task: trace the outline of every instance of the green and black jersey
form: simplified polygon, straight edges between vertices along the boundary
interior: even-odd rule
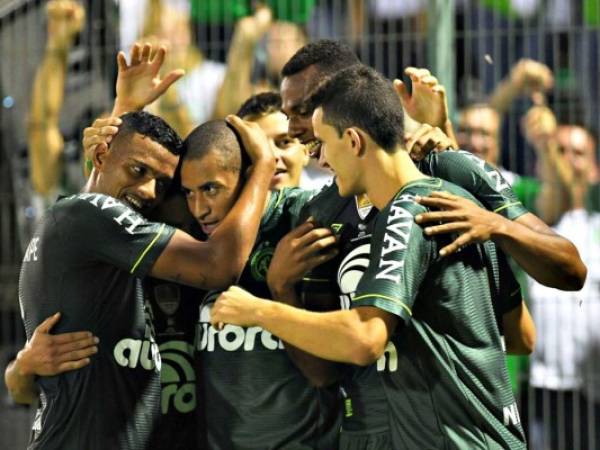
[[[244,328],[227,324],[220,332],[210,325],[210,312],[219,292],[212,292],[207,295],[201,308],[197,332],[196,347],[201,378],[201,408],[205,421],[206,447],[212,450],[247,449],[318,449],[329,450],[337,447],[338,424],[336,411],[339,402],[336,396],[337,392],[312,387],[288,356],[282,342],[270,333],[258,327]],[[266,274],[277,243],[291,228],[303,206],[313,194],[299,189],[287,189],[272,194],[261,223],[256,243],[238,284],[255,295],[267,298],[271,297],[266,281]]]
[[[486,209],[500,214],[510,220],[514,220],[528,212],[514,193],[510,185],[502,176],[499,171],[468,151],[456,151],[432,152],[417,165],[422,173],[448,181],[463,188],[483,204]]]
[[[387,346],[383,362],[377,362],[389,409],[393,448],[525,449],[525,441],[508,377],[502,344],[492,299],[497,296],[502,304],[517,304],[521,301],[519,289],[514,280],[504,280],[499,270],[496,246],[491,242],[470,245],[453,255],[443,258],[439,256],[439,251],[452,237],[427,237],[413,217],[428,210],[414,201],[416,196],[427,196],[433,191],[442,190],[474,200],[467,192],[456,186],[436,178],[428,178],[407,184],[378,216],[372,240],[369,266],[358,286],[350,307],[374,306],[397,316],[400,322]]]
[[[143,282],[147,308],[153,323],[162,363],[161,370],[161,414],[150,439],[149,450],[181,450],[198,449],[198,419],[197,406],[198,402],[196,389],[197,379],[195,363],[194,338],[200,303],[204,295],[204,291],[175,283],[147,277]]]
[[[41,398],[41,406],[34,422],[30,449],[52,449],[63,450],[146,449],[155,422],[159,413],[160,397],[159,371],[160,359],[150,320],[145,309],[141,278],[147,274],[171,238],[174,229],[164,224],[150,222],[116,199],[101,194],[87,193],[61,199],[46,213],[29,245],[23,261],[19,284],[19,298],[27,336],[31,338],[36,325],[59,310],[63,316],[52,332],[58,333],[87,330],[100,338],[99,350],[89,365],[79,370],[37,379]]]
[[[335,183],[324,189],[310,201],[300,217],[312,216],[321,225],[329,227],[338,233],[340,240],[340,252],[337,258],[316,269],[303,282],[304,297],[309,298],[324,291],[337,292],[342,309],[348,307],[369,261],[371,237],[377,210],[369,207],[365,200],[354,198],[341,198]],[[517,199],[507,183],[496,169],[470,153],[462,151],[448,151],[439,153],[432,153],[419,163],[419,169],[424,173],[449,180],[472,193],[487,208],[513,220],[528,212]],[[388,428],[387,408],[377,369],[386,363],[383,359],[369,368],[357,370],[354,366],[348,366],[342,386],[342,393],[345,397],[343,431],[357,434],[366,433],[375,435]],[[495,310],[501,326],[500,315],[516,305],[498,305],[494,299]],[[503,262],[500,266],[504,275],[506,266]],[[502,254],[498,261],[506,261]]]

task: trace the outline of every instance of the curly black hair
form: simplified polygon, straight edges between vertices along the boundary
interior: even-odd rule
[[[285,65],[282,70],[282,77],[287,77],[298,73],[312,65],[316,65],[322,75],[330,75],[338,71],[356,64],[361,63],[355,52],[347,45],[338,41],[326,39],[321,39],[304,46],[295,53]]]
[[[144,111],[137,111],[135,112],[129,112],[120,116],[123,122],[119,127],[119,135],[128,135],[133,133],[137,133],[148,137],[168,150],[175,155],[180,156],[183,150],[183,142],[179,136],[169,124],[159,117]]]

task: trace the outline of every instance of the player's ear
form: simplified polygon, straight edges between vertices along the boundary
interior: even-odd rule
[[[100,170],[107,158],[109,153],[109,146],[105,143],[99,143],[92,151],[92,155],[91,162],[95,170]]]
[[[357,157],[362,157],[366,149],[366,137],[360,128],[352,127],[346,129],[344,133],[349,141],[353,155]]]

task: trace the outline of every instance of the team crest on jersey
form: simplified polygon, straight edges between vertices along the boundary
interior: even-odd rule
[[[368,216],[372,209],[373,205],[369,199],[366,194],[360,194],[362,195],[355,196],[355,200],[356,204],[357,212],[362,221]]]
[[[265,281],[269,266],[274,253],[274,248],[270,246],[268,242],[267,242],[262,245],[251,255],[250,262],[250,266],[252,277],[257,281]]]

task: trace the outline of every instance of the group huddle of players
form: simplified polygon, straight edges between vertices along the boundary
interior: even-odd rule
[[[349,47],[324,39],[301,48],[283,68],[281,94],[258,94],[243,105],[238,115],[200,125],[182,141],[163,119],[138,110],[96,122],[87,155],[91,172],[83,192],[59,200],[44,216],[27,250],[21,271],[19,297],[29,342],[6,372],[6,381],[14,395],[31,392],[41,400],[33,428],[29,449],[405,449],[516,449],[527,447],[505,365],[505,352],[531,352],[535,331],[506,255],[510,256],[534,277],[556,288],[579,289],[587,271],[571,242],[555,234],[522,206],[497,170],[466,151],[426,151],[448,147],[451,140],[430,126],[410,143],[420,151],[409,153],[405,132],[403,105],[392,83],[361,63]],[[24,367],[41,327],[54,326],[56,371],[43,372]],[[307,151],[334,170],[336,181],[316,193],[296,188]],[[120,73],[161,68],[149,45],[133,49],[130,66],[120,60]]]

